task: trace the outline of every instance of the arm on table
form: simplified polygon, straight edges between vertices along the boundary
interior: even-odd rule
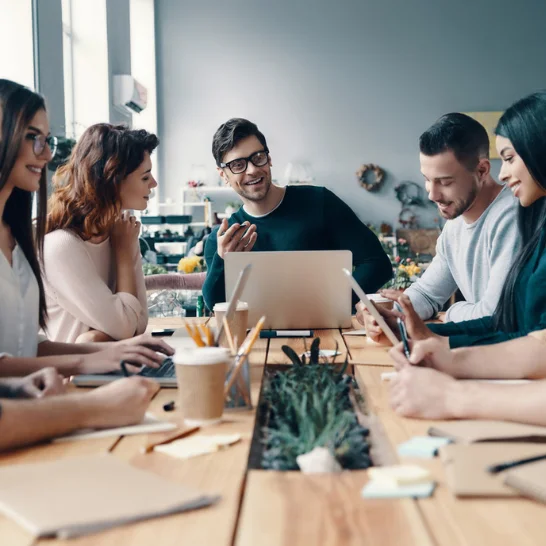
[[[128,425],[140,422],[149,403],[159,388],[155,382],[142,378],[134,377],[120,380],[90,392],[55,396],[38,400],[1,400],[0,425],[0,451],[27,445],[69,433],[80,428],[104,428]]]

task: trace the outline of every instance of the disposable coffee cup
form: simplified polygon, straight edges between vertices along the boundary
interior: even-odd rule
[[[228,349],[216,347],[203,347],[176,351],[173,358],[176,372],[180,405],[184,422],[190,426],[204,426],[218,423],[222,417],[224,406],[224,387],[230,356]]]
[[[383,308],[388,310],[392,310],[393,308],[393,301],[385,297],[380,294],[372,294],[368,295],[368,297],[374,304],[377,308]]]
[[[248,326],[248,317],[249,307],[246,302],[239,301],[237,304],[236,310],[233,314],[231,319],[228,323],[231,334],[234,339],[237,338],[236,349],[241,345],[246,337]],[[216,303],[213,310],[216,320],[217,328],[221,327],[229,302]],[[229,348],[229,344],[225,332],[224,333],[219,341],[220,346]]]

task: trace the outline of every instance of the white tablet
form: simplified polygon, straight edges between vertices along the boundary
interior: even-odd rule
[[[352,288],[370,313],[374,318],[382,330],[393,345],[397,345],[399,343],[399,339],[385,321],[374,305],[373,305],[349,270],[343,268],[343,272],[348,278]]]

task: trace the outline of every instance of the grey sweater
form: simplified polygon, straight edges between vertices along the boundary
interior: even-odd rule
[[[405,291],[419,315],[426,320],[438,312],[458,287],[466,301],[456,303],[447,310],[446,321],[459,322],[492,315],[497,305],[508,271],[519,248],[520,242],[517,224],[517,201],[506,186],[475,223],[467,224],[462,217],[447,221],[437,242],[435,257],[421,278]]]

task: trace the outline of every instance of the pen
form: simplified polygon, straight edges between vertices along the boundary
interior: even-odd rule
[[[545,455],[541,455],[527,458],[498,464],[487,467],[488,472],[494,474],[498,473],[505,470],[525,464],[541,460],[546,459],[546,453]]]
[[[171,442],[175,440],[181,439],[200,430],[200,426],[192,426],[194,427],[184,428],[178,430],[166,437],[161,440],[157,440],[147,444],[141,449],[142,453],[148,453],[152,452],[155,446],[166,444]]]
[[[126,361],[122,360],[121,359],[120,366],[122,371],[125,377],[130,377],[131,374],[129,373],[127,369],[127,365]]]
[[[407,359],[409,360],[410,356],[410,350],[408,341],[407,334],[404,322],[399,318],[397,318],[397,322],[401,338],[403,345],[404,353]]]
[[[260,338],[267,338],[290,337],[310,337],[314,334],[312,330],[262,330],[260,333]]]

